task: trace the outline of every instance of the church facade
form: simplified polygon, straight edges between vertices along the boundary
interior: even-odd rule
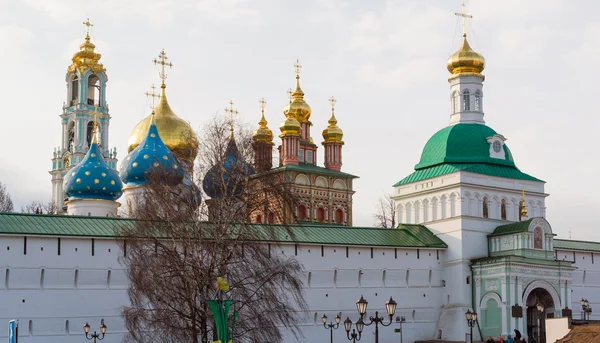
[[[257,161],[245,171],[285,173],[302,200],[289,209],[292,229],[303,233],[295,240],[266,242],[276,253],[297,258],[305,267],[304,281],[309,309],[303,316],[302,329],[305,342],[325,340],[329,334],[321,324],[321,316],[357,319],[356,301],[362,297],[369,301],[368,313],[385,313],[385,303],[391,296],[399,304],[393,319],[403,317],[403,339],[408,342],[434,339],[460,341],[468,330],[464,312],[475,311],[479,316],[473,339],[511,334],[514,328],[531,338],[544,329],[544,318],[564,316],[571,308],[574,319],[579,317],[581,297],[588,299],[593,307],[598,305],[600,243],[556,239],[546,215],[544,181],[519,170],[503,136],[484,122],[484,57],[470,47],[464,32],[461,48],[447,60],[451,98],[449,124],[430,137],[413,172],[394,184],[398,228],[353,227],[352,223],[353,175],[342,171],[343,134],[334,112],[335,99],[331,98],[332,112],[322,135],[323,167],[318,166],[319,148],[311,135],[311,111],[299,82],[300,64],[296,63],[296,86],[284,111],[285,118],[280,127],[279,165],[272,166],[273,136],[263,113],[252,139]],[[53,199],[58,206],[56,215],[0,214],[0,291],[3,299],[0,315],[4,320],[18,319],[21,343],[50,342],[77,342],[83,340],[83,325],[88,322],[97,329],[102,319],[108,327],[106,342],[119,342],[127,331],[119,312],[128,302],[128,279],[118,258],[127,253],[115,239],[115,230],[132,224],[134,220],[117,216],[119,206],[130,207],[144,187],[146,172],[156,167],[172,172],[173,187],[190,181],[189,171],[198,151],[180,137],[187,135],[196,139],[189,125],[175,114],[167,101],[164,77],[159,102],[155,109],[135,127],[129,140],[128,153],[117,171],[116,151],[108,148],[108,111],[105,92],[106,72],[87,35],[67,72],[68,101],[63,108],[61,145],[52,156]],[[250,217],[252,225],[279,225],[267,209]],[[380,328],[380,342],[396,342],[400,337],[391,328]],[[366,325],[362,340],[371,341],[375,327]],[[213,192],[206,178],[202,189],[211,197],[224,196]],[[156,61],[163,69],[169,65],[163,50]],[[346,340],[343,326],[333,332],[335,340]],[[232,137],[231,158],[237,158]]]

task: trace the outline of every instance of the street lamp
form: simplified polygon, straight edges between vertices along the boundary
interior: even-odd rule
[[[465,314],[468,325],[468,326],[470,329],[470,342],[472,343],[473,341],[473,328],[475,325],[477,321],[477,314],[475,311],[471,312],[470,309],[465,313]]]
[[[397,316],[396,319],[396,323],[399,323],[400,325],[400,338],[401,338],[400,342],[403,343],[403,339],[402,322],[403,324],[406,320],[407,319],[403,316]]]
[[[536,306],[538,311],[540,312],[540,316],[538,318],[538,342],[541,343],[541,320],[542,314],[544,311],[544,307],[541,303],[537,303],[537,305]]]
[[[583,316],[583,320],[586,320],[586,313],[587,315],[587,320],[589,320],[590,315],[592,311],[592,309],[589,305],[589,301],[587,299],[583,299],[583,297],[580,302],[583,312],[582,311]]]
[[[322,317],[321,317],[324,327],[325,328],[330,330],[330,342],[333,343],[333,329],[338,329],[340,323],[340,319],[341,319],[339,314],[336,315],[335,320],[335,324],[332,323],[334,322],[329,322],[331,323],[327,324],[327,317],[324,313]]]
[[[104,324],[104,320],[102,318],[100,328],[100,334],[98,334],[95,330],[93,334],[89,335],[90,329],[90,325],[86,322],[85,326],[84,324],[84,329],[85,335],[88,340],[93,340],[94,343],[97,341],[95,340],[100,340],[104,339],[107,328],[108,327]]]
[[[352,334],[350,334],[350,330],[352,325],[352,321],[351,321],[348,316],[347,318],[344,322],[344,326],[347,333],[347,338],[354,343],[358,341],[360,341],[364,327],[364,323],[362,319],[360,317],[356,323],[356,330],[352,328]],[[358,333],[355,333],[357,329]]]
[[[369,318],[369,323],[364,323],[363,320],[364,316],[365,316],[368,304],[368,301],[362,297],[356,302],[357,310],[360,315],[360,320],[361,324],[365,326],[369,326],[375,323],[375,343],[379,343],[379,337],[378,326],[381,325],[385,327],[392,324],[392,319],[397,307],[397,303],[391,297],[385,304],[387,313],[390,321],[386,324],[384,322],[384,317],[379,317],[379,312],[377,311],[375,312],[375,316]],[[357,327],[358,329],[359,322],[357,322]]]

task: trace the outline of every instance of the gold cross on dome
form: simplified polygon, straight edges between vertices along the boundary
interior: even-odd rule
[[[151,87],[152,91],[150,92],[145,92],[145,95],[152,98],[152,108],[153,112],[155,108],[155,100],[156,98],[160,98],[160,95],[154,92],[155,90],[155,86],[153,83]]]
[[[167,75],[165,71],[165,66],[171,68],[174,66],[171,62],[167,62],[168,58],[165,52],[164,47],[159,54],[158,59],[153,59],[153,63],[156,65],[160,65],[161,66],[161,70],[159,74],[160,79],[161,77],[162,83],[161,87],[165,85],[165,81],[167,77]]]
[[[290,104],[292,101],[293,92],[291,88],[290,87],[287,91],[287,92],[289,99]]]
[[[463,37],[466,37],[466,19],[468,18],[472,19],[473,17],[472,15],[465,13],[465,3],[463,2],[461,6],[461,13],[459,13],[455,12],[455,15],[461,17],[462,17],[463,35]]]
[[[297,59],[295,64],[294,65],[295,72],[297,77],[299,77],[300,69],[301,71],[302,66],[299,62],[299,59]]]
[[[225,107],[225,112],[229,114],[230,116],[230,129],[231,137],[233,140],[233,117],[234,113],[236,115],[240,113],[238,111],[233,109],[233,102],[231,99],[229,103],[229,108]]]
[[[94,26],[93,25],[90,21],[88,17],[87,20],[84,22],[83,23],[86,27],[86,36],[88,36],[89,38],[90,27]]]
[[[332,113],[334,110],[334,108],[337,101],[334,97],[335,96],[331,96],[331,99],[330,97],[329,101],[331,105]]]
[[[262,114],[264,115],[264,110],[266,106],[267,103],[265,99],[263,98],[262,97],[259,101],[261,109]]]

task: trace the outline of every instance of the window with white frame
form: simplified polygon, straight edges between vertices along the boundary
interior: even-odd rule
[[[453,113],[457,113],[460,112],[460,103],[459,96],[458,92],[455,91],[453,94],[452,99]]]
[[[481,99],[479,91],[477,91],[474,96],[474,110],[477,111],[481,111]]]
[[[300,162],[304,162],[304,149],[300,149],[299,152],[299,160]]]
[[[465,111],[469,111],[471,110],[470,101],[470,94],[469,90],[465,90],[463,93],[463,110]]]

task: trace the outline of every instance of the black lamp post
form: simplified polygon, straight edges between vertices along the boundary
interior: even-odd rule
[[[396,323],[399,323],[400,325],[400,342],[403,343],[403,339],[402,322],[403,324],[406,320],[407,319],[403,316],[397,316],[396,319]]]
[[[592,314],[592,309],[589,305],[589,301],[587,299],[583,299],[583,297],[580,302],[580,303],[582,307],[583,320],[589,320],[590,316],[591,312]]]
[[[88,340],[93,340],[94,343],[97,341],[95,340],[100,340],[104,339],[107,328],[108,327],[104,324],[104,320],[101,320],[100,330],[100,334],[98,334],[95,330],[93,334],[89,335],[90,329],[90,325],[86,322],[85,326],[84,324],[84,329],[85,335]]]
[[[469,309],[465,314],[468,325],[470,329],[470,343],[474,342],[473,341],[473,328],[475,325],[477,321],[477,314],[474,310],[472,313]]]
[[[356,330],[352,328],[352,332],[350,335],[350,330],[352,325],[352,321],[351,321],[348,316],[347,318],[344,322],[344,326],[347,333],[347,338],[354,343],[358,341],[360,341],[364,327],[364,323],[362,319],[360,317],[356,323]],[[355,331],[358,330],[358,333]]]
[[[387,314],[389,318],[389,322],[384,324],[384,317],[379,317],[379,313],[377,310],[375,313],[375,317],[371,316],[369,319],[369,323],[362,323],[362,325],[369,326],[375,323],[375,343],[379,343],[379,337],[378,326],[381,325],[385,327],[391,325],[393,316],[395,314],[397,303],[391,298],[385,303]],[[362,296],[356,303],[358,311],[360,315],[360,320],[362,321],[366,313],[368,303]],[[358,321],[357,324],[358,327]]]
[[[335,324],[332,323],[334,322],[327,323],[327,317],[324,313],[322,317],[321,317],[324,327],[325,328],[330,330],[330,342],[333,343],[333,331],[334,329],[338,329],[340,322],[340,318],[341,320],[339,313],[335,318]]]

